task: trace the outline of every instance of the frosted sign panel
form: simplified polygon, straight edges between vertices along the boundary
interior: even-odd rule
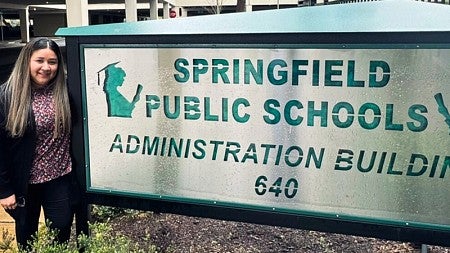
[[[195,48],[163,48],[123,45],[109,46],[83,45],[82,50],[82,70],[86,140],[88,190],[92,192],[107,192],[152,198],[176,200],[191,203],[203,203],[331,217],[348,217],[415,226],[436,226],[448,231],[450,227],[450,190],[449,186],[450,166],[450,90],[449,85],[450,49],[351,49]]]

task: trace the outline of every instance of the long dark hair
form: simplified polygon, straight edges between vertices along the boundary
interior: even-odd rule
[[[70,132],[71,122],[71,117],[69,99],[64,68],[64,62],[60,48],[56,42],[48,38],[42,37],[33,39],[23,47],[14,66],[13,70],[6,83],[4,89],[5,94],[4,101],[7,108],[6,123],[6,129],[12,137],[22,137],[30,121],[31,109],[31,102],[32,84],[30,72],[30,60],[33,53],[38,50],[48,48],[56,54],[58,61],[58,66],[56,76],[49,83],[53,91],[53,95],[55,108],[55,118],[54,139],[64,133]]]

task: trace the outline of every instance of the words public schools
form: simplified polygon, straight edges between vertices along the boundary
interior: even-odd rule
[[[267,99],[263,105],[264,114],[260,120],[269,125],[275,125],[283,122],[291,126],[326,127],[333,125],[339,128],[346,128],[355,125],[367,130],[380,129],[391,131],[403,131],[420,132],[425,130],[429,124],[426,115],[428,111],[426,105],[416,104],[411,105],[406,113],[409,119],[403,122],[397,122],[395,105],[388,103],[381,106],[372,102],[364,103],[356,106],[344,101],[331,104],[327,101],[310,101],[290,100],[284,103],[276,99]],[[213,103],[211,97],[181,96],[170,96],[146,95],[146,117],[150,118],[155,117],[157,112],[172,120],[178,119],[198,121],[228,122],[247,123],[253,119],[250,113],[251,102],[245,98],[236,98],[231,101],[227,98],[220,98],[219,103]]]

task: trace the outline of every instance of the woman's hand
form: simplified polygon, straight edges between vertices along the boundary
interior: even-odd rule
[[[16,198],[14,194],[6,198],[0,199],[0,205],[6,210],[11,210],[16,208],[17,206]]]

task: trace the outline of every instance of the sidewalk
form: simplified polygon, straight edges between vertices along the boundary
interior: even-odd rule
[[[0,207],[0,231],[1,235],[3,234],[3,230],[6,230],[10,236],[16,237],[15,236],[15,224],[13,219],[5,212],[3,208]],[[0,236],[0,240],[2,240],[1,238]]]
[[[5,212],[3,208],[0,207],[0,240],[2,240],[1,237],[3,230],[7,231],[9,235],[14,237],[15,239],[15,223],[13,219]],[[44,221],[43,211],[41,209],[41,213],[40,222],[43,223]],[[14,247],[16,244],[14,240],[14,242]]]

